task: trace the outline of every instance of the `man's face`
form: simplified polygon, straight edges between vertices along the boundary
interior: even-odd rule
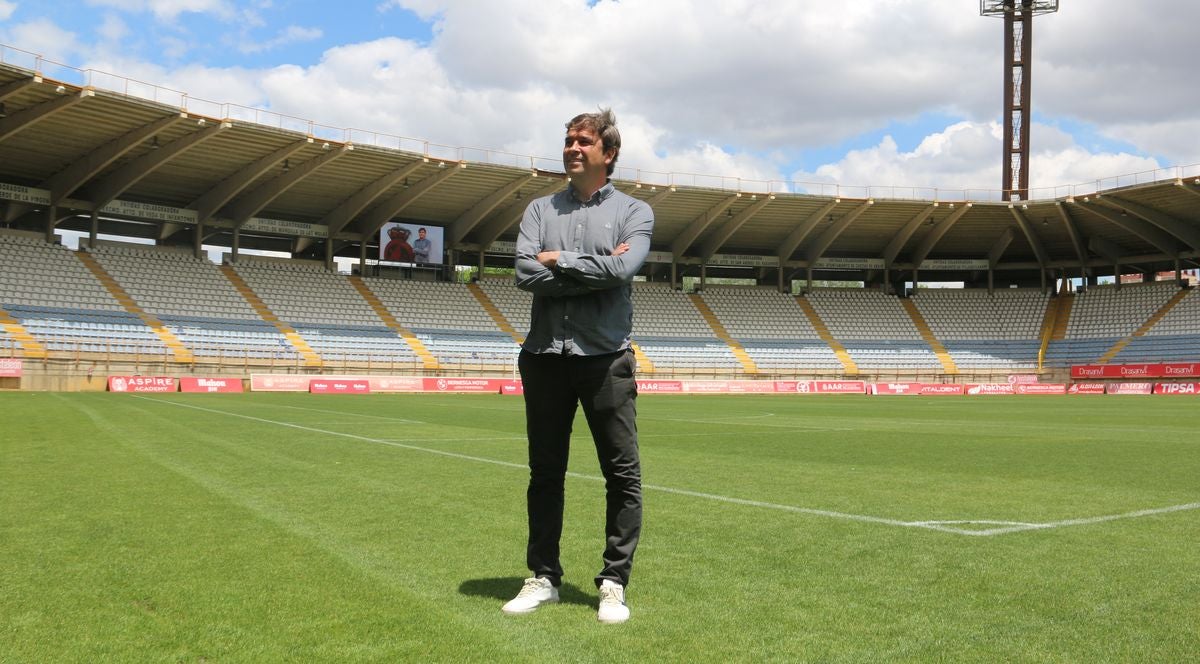
[[[426,235],[426,231],[423,229],[419,229],[418,234],[420,239],[425,239]]]
[[[563,157],[564,166],[568,175],[579,175],[589,178],[598,176],[602,178],[607,176],[607,165],[611,157],[604,151],[601,140],[592,129],[583,127],[576,127],[568,130],[564,144]]]

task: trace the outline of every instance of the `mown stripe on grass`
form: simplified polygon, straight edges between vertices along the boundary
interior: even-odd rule
[[[829,518],[899,527],[923,529],[960,535],[987,537],[1023,532],[1093,524],[1200,509],[1200,503],[1190,503],[1139,510],[1117,514],[1094,516],[1039,523],[996,521],[992,520],[908,521],[759,501],[655,485],[644,484],[643,489],[727,503]],[[470,461],[526,470],[527,465],[407,444],[390,440],[319,428],[149,397],[130,395],[134,398],[305,431]],[[567,477],[602,482],[602,477],[567,471]],[[957,525],[998,525],[998,528],[962,528]]]

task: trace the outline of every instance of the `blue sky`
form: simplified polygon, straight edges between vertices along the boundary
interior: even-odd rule
[[[611,105],[617,112],[625,139],[621,171],[731,176],[756,181],[808,181],[971,189],[1000,187],[1001,21],[980,17],[975,1],[865,0],[839,4],[809,0],[721,0],[702,5],[686,0],[382,0],[330,3],[293,0],[108,0],[58,1],[0,0],[0,43],[81,68],[92,68],[185,91],[194,98],[265,108],[331,125],[424,139],[445,145],[490,148],[555,159],[563,120],[582,110]],[[1033,187],[1069,184],[1156,168],[1200,163],[1200,86],[1194,86],[1192,27],[1200,23],[1200,3],[1180,0],[1064,2],[1060,13],[1037,18],[1034,62]]]

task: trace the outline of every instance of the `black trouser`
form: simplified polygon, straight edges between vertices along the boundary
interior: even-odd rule
[[[527,498],[529,525],[527,564],[534,575],[549,578],[556,587],[562,578],[559,543],[563,526],[564,488],[572,427],[578,403],[582,404],[606,484],[606,542],[602,570],[595,578],[597,586],[605,578],[627,586],[641,529],[642,513],[641,477],[636,425],[636,385],[634,377],[635,360],[632,351],[585,357],[521,352],[518,363],[523,383],[526,412],[530,476]]]

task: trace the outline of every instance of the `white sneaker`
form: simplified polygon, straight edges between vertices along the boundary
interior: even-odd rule
[[[554,587],[550,580],[542,577],[533,577],[525,580],[524,585],[516,597],[505,604],[502,608],[503,613],[513,615],[531,613],[541,605],[547,603],[554,603],[559,601],[558,589]]]
[[[599,588],[599,605],[597,618],[600,622],[608,624],[622,623],[628,620],[631,612],[625,603],[624,587],[610,580],[604,579]]]

